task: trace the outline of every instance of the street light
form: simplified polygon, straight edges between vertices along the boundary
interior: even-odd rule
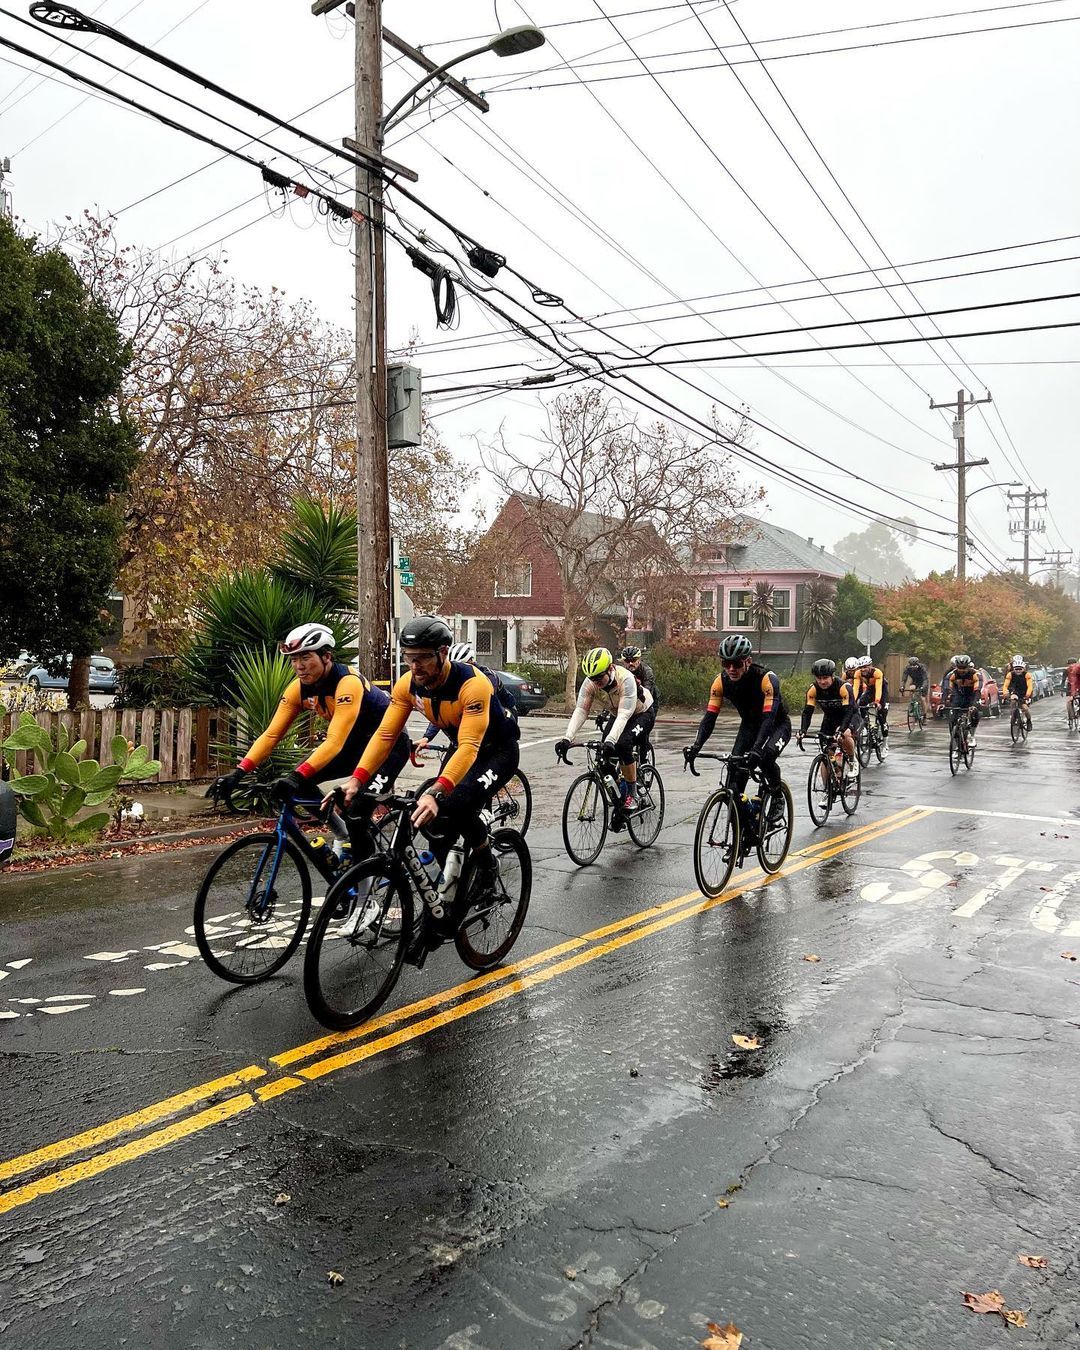
[[[1010,482],[998,482],[985,484],[967,494],[967,499],[988,488],[1001,487],[1018,487],[1022,485],[1017,479]]]
[[[489,51],[502,58],[520,55],[542,46],[546,40],[544,33],[533,25],[523,25],[504,30],[480,46],[458,55],[427,73],[409,89],[406,93],[381,119],[380,130],[383,135],[393,126],[395,118],[404,106],[430,81],[439,79],[450,69],[460,63]]]

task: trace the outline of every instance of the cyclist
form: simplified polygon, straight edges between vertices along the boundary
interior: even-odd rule
[[[380,770],[396,746],[413,711],[420,711],[438,729],[454,735],[456,746],[432,787],[419,798],[411,819],[415,827],[426,827],[440,866],[444,866],[451,847],[460,836],[472,852],[482,884],[492,886],[497,879],[497,864],[491,853],[481,812],[493,795],[519,768],[518,724],[499,701],[491,682],[475,665],[449,659],[452,632],[438,617],[419,615],[406,622],[399,643],[407,670],[393,686],[388,706],[344,789],[348,805],[363,788],[377,784]]]
[[[620,762],[622,779],[622,806],[624,811],[633,810],[637,804],[635,792],[638,765],[633,753],[636,745],[645,746],[654,720],[652,695],[627,668],[615,663],[610,649],[597,647],[585,653],[581,662],[581,670],[585,677],[579,690],[575,709],[567,725],[565,737],[556,743],[555,750],[558,757],[563,757],[599,699],[601,712],[613,718],[602,730],[601,741]]]
[[[777,760],[791,737],[791,724],[777,675],[753,659],[752,643],[744,634],[729,634],[720,641],[719,648],[722,669],[710,688],[708,703],[694,742],[684,748],[684,758],[691,765],[714,730],[718,713],[725,699],[740,713],[740,728],[731,752],[734,756],[748,754],[759,764],[768,787],[777,790],[782,782]],[[741,797],[749,777],[748,770],[741,769],[732,775],[732,788]],[[782,800],[777,796],[774,809],[783,810]]]
[[[644,660],[644,655],[640,647],[633,645],[623,646],[618,663],[632,672],[637,679],[639,684],[652,695],[654,716],[659,710],[661,699],[652,669]]]
[[[334,659],[335,637],[326,625],[312,621],[293,628],[278,646],[290,661],[297,678],[286,689],[272,722],[245,753],[236,769],[218,779],[214,786],[219,792],[235,788],[244,776],[266,761],[294,722],[307,710],[328,723],[325,739],[290,773],[274,781],[270,793],[275,800],[286,800],[305,794],[314,798],[319,783],[349,776],[360,753],[383,718],[390,701],[388,694],[372,685],[363,675]],[[380,790],[386,791],[409,758],[409,739],[402,731],[389,748],[380,778]]]
[[[883,671],[874,665],[872,658],[868,654],[858,657],[853,685],[853,689],[861,712],[867,709],[872,702],[876,710],[877,722],[883,736],[888,737],[889,687]]]
[[[499,676],[495,671],[485,666],[481,666],[476,660],[473,645],[467,641],[451,645],[448,655],[451,662],[459,661],[473,665],[490,681],[501,704],[517,721],[516,703]],[[438,735],[440,728],[433,722],[429,722],[421,739],[414,744],[413,750],[414,756],[419,756]],[[453,748],[456,744],[456,736],[453,728],[445,733]]]
[[[943,706],[954,713],[970,708],[971,733],[968,741],[971,748],[976,748],[976,733],[981,711],[982,678],[971,657],[966,654],[958,654],[952,658],[948,681],[947,702],[945,685],[943,681]]]
[[[925,664],[916,657],[910,657],[905,667],[901,678],[900,697],[904,697],[906,685],[910,682],[914,694],[918,697],[924,722],[928,712],[929,672]]]
[[[1010,668],[1006,674],[1002,688],[1002,698],[1020,701],[1024,711],[1028,731],[1032,731],[1032,721],[1029,710],[1030,704],[1034,694],[1034,678],[1027,666],[1022,654],[1014,654],[1011,660]]]
[[[1069,661],[1062,675],[1062,690],[1068,700],[1080,695],[1080,658],[1074,658]]]
[[[861,721],[851,684],[837,677],[835,661],[824,658],[814,662],[811,671],[814,680],[807,690],[805,704],[796,738],[800,751],[816,707],[822,710],[822,722],[819,732],[819,742],[823,750],[830,736],[839,734],[844,756],[852,776],[858,776],[855,737]]]

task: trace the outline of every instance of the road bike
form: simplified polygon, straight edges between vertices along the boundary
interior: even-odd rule
[[[913,690],[907,713],[907,725],[909,732],[925,728],[925,718],[921,696],[917,690]]]
[[[819,737],[820,748],[810,766],[807,785],[807,799],[810,816],[816,826],[824,826],[835,803],[839,801],[848,817],[856,811],[861,793],[861,781],[856,762],[847,760],[838,733],[827,737]]]
[[[857,756],[863,769],[870,765],[871,755],[875,755],[880,764],[888,757],[889,750],[888,739],[877,717],[877,710],[871,707],[865,710],[862,725],[856,737]]]
[[[619,831],[625,826],[632,841],[640,848],[650,847],[657,838],[663,823],[665,808],[665,794],[662,779],[653,765],[639,762],[635,787],[637,803],[630,811],[623,807],[623,789],[613,745],[598,740],[570,743],[558,758],[571,767],[569,749],[585,748],[588,759],[589,768],[572,782],[566,794],[562,815],[562,833],[567,854],[576,865],[585,866],[594,862],[602,850],[609,830]]]
[[[684,753],[685,765],[698,777],[695,760],[705,758],[724,764],[721,784],[706,800],[699,815],[694,839],[694,867],[696,882],[704,895],[715,898],[724,891],[735,867],[741,865],[752,849],[756,849],[759,864],[766,873],[777,873],[787,856],[793,831],[793,800],[787,784],[781,781],[778,789],[769,787],[757,758],[749,755],[698,753],[693,757]],[[758,793],[750,800],[733,786],[734,774],[744,769],[758,786]]]
[[[327,826],[334,808],[323,808],[320,799],[289,801],[281,805],[274,830],[250,834],[227,845],[209,867],[196,895],[193,924],[196,943],[207,967],[222,979],[243,985],[258,982],[280,970],[296,951],[307,928],[312,904],[312,872],[331,884],[342,870],[342,860],[323,838],[310,838],[304,827]],[[353,845],[366,856],[375,846],[380,827],[371,821],[352,817],[348,828]],[[228,789],[222,794],[228,810],[235,811]]]
[[[972,708],[952,710],[949,738],[949,761],[951,774],[955,777],[961,765],[970,770],[973,765],[976,748],[972,741],[973,731],[971,719]]]
[[[421,968],[430,950],[452,939],[460,958],[472,969],[484,971],[498,964],[512,948],[523,926],[530,900],[532,872],[530,850],[517,829],[490,829],[490,813],[481,813],[498,873],[491,884],[477,865],[477,854],[455,846],[448,854],[444,876],[437,877],[434,857],[417,851],[411,817],[418,797],[412,792],[379,797],[394,825],[376,853],[346,870],[333,884],[312,925],[304,960],[304,992],[310,1011],[324,1025],[338,1031],[354,1027],[374,1013],[391,994],[406,959]],[[461,871],[453,875],[458,858]]]
[[[532,788],[524,772],[518,769],[507,782],[498,788],[489,805],[494,825],[515,829],[523,836],[527,833],[532,817]],[[424,748],[446,757],[455,748],[447,743],[436,743]],[[431,788],[437,780],[434,776],[424,781],[416,793],[418,797]],[[421,766],[425,763],[421,752],[414,752],[412,759],[414,765]]]
[[[1080,730],[1080,694],[1076,694],[1067,700],[1067,726],[1069,731]]]
[[[1013,744],[1023,743],[1027,738],[1029,732],[1027,706],[1014,696],[1012,696],[1013,709],[1010,721],[1010,734]]]

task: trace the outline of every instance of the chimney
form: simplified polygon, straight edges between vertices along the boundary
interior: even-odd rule
[[[811,537],[807,537],[807,544],[812,547],[814,542],[813,538]]]

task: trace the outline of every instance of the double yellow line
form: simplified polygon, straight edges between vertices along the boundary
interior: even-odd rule
[[[372,1058],[545,983],[600,958],[783,877],[790,876],[931,815],[933,807],[909,807],[868,825],[804,848],[774,877],[756,870],[717,897],[708,899],[695,891],[641,911],[373,1019],[350,1032],[324,1036],[269,1058],[269,1069],[253,1064],[67,1138],[0,1163],[0,1183],[37,1171],[75,1155],[88,1152],[92,1155],[0,1193],[0,1214],[109,1171],[340,1070]],[[118,1146],[92,1153],[102,1145],[177,1115],[182,1118]],[[189,1115],[180,1114],[207,1100],[213,1103]],[[256,1087],[248,1086],[261,1079],[269,1080]],[[290,1070],[273,1078],[273,1070]]]

